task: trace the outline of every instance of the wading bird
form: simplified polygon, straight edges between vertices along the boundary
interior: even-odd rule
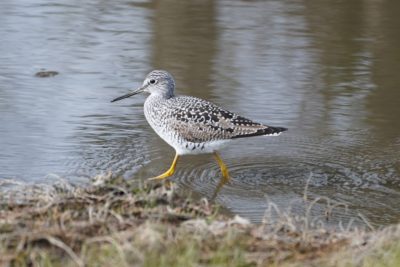
[[[165,172],[151,179],[161,180],[170,176],[175,172],[176,166],[179,156],[187,154],[194,154],[213,153],[222,173],[224,183],[229,180],[229,174],[228,169],[217,152],[218,149],[235,139],[256,136],[276,136],[288,129],[281,127],[274,127],[261,124],[253,121],[221,108],[212,103],[205,100],[190,96],[175,96],[174,92],[175,88],[175,82],[171,74],[166,71],[160,70],[154,70],[147,75],[141,87],[134,91],[114,99],[110,102],[113,102],[121,100],[143,92],[150,94],[147,98],[144,104],[144,113],[148,122],[155,132],[166,142],[175,149],[176,153],[175,157],[169,169]]]

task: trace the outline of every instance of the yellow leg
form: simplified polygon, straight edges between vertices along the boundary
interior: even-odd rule
[[[217,162],[220,168],[222,173],[223,179],[225,182],[229,181],[230,177],[228,170],[228,169],[224,163],[222,159],[217,152],[214,152],[214,155]]]
[[[160,175],[152,178],[149,178],[149,180],[162,180],[174,174],[176,166],[179,156],[180,155],[176,154],[174,159],[170,167],[167,171]]]
[[[220,167],[222,173],[222,177],[213,194],[211,198],[213,200],[215,199],[219,192],[226,183],[230,180],[230,176],[228,170],[226,166],[217,152],[214,152],[214,155]]]

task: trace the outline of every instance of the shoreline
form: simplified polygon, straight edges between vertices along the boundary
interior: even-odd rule
[[[357,228],[349,229],[333,229],[312,221],[309,217],[296,216],[275,210],[280,214],[277,218],[260,224],[254,224],[239,216],[231,216],[220,212],[220,207],[209,203],[206,199],[194,200],[180,194],[172,183],[164,184],[151,183],[146,185],[139,182],[127,182],[121,178],[111,179],[111,175],[96,177],[92,186],[80,188],[64,182],[55,185],[31,186],[22,186],[19,190],[11,188],[1,191],[0,204],[0,266],[26,266],[30,264],[52,266],[154,266],[400,266],[400,225],[389,226],[379,230],[371,231]]]

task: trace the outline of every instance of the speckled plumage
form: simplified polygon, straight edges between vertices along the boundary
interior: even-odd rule
[[[174,96],[174,87],[175,83],[172,80],[171,87],[167,96],[160,94],[152,93],[147,99],[144,105],[144,112],[147,120],[156,133],[169,144],[174,147],[178,154],[189,154],[210,153],[218,149],[232,139],[239,138],[262,135],[278,135],[287,129],[280,127],[274,127],[266,126],[223,109],[210,102],[195,97],[187,96]],[[164,72],[156,71],[152,71],[146,80],[159,78],[159,75],[163,76]],[[168,79],[173,79],[168,73]]]
[[[144,106],[144,111],[147,121],[160,137],[177,150],[178,154],[189,154],[210,153],[223,145],[232,139],[251,136],[262,135],[277,135],[284,129],[265,126],[225,110],[207,101],[198,98],[187,96],[179,96],[166,99],[159,96],[154,96],[150,95],[147,99]]]
[[[240,138],[263,135],[277,135],[288,129],[281,127],[273,127],[254,122],[250,120],[223,109],[208,101],[189,96],[175,96],[174,92],[175,88],[175,83],[173,78],[168,72],[160,70],[155,70],[148,74],[141,87],[137,90],[116,98],[111,102],[114,102],[144,92],[151,94],[146,100],[144,106],[144,113],[147,120],[157,134],[176,150],[176,155],[169,169],[165,172],[150,179],[162,180],[174,174],[179,155],[188,154],[213,153],[216,160],[221,169],[222,179],[219,188],[230,179],[228,169],[217,152],[218,149],[233,139]]]

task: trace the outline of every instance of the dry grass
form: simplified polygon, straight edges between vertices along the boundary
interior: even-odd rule
[[[272,203],[270,210],[278,214],[278,219],[257,226],[238,216],[233,218],[219,215],[217,207],[211,205],[205,200],[194,202],[176,192],[173,185],[167,186],[159,184],[146,185],[129,183],[121,179],[112,179],[110,175],[97,178],[93,186],[85,188],[74,187],[64,181],[52,186],[44,185],[36,186],[18,185],[9,186],[3,181],[0,199],[0,264],[6,266],[185,266],[279,266],[286,265],[309,266],[375,266],[375,259],[385,260],[390,264],[399,262],[399,228],[390,228],[374,234],[357,231],[336,231],[327,229],[319,224],[311,224],[307,214],[302,218],[278,211]],[[383,249],[392,253],[380,254]]]
[[[322,258],[317,260],[314,265],[317,266],[332,266],[345,267],[349,266],[372,267],[378,267],[391,266],[395,267],[400,266],[400,225],[393,225],[380,230],[367,233],[364,232],[352,233],[349,244],[327,259]]]

